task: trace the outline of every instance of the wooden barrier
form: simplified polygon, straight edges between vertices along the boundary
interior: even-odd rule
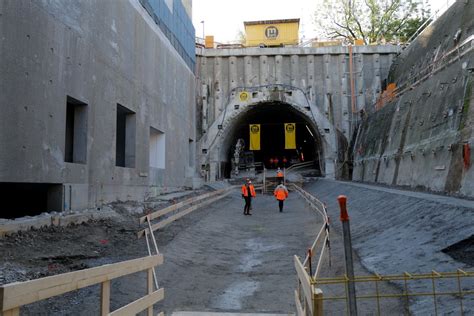
[[[310,277],[299,258],[296,256],[294,256],[294,260],[295,268],[297,272],[298,284],[299,288],[295,290],[295,302],[297,310],[297,315],[302,315],[323,316],[323,295],[321,290],[315,287]],[[304,293],[302,298],[300,292]]]
[[[327,215],[327,211],[325,205],[319,200],[298,186],[293,183],[293,187],[308,203],[314,209],[321,215],[322,223],[315,240],[303,262],[296,256],[294,256],[295,267],[298,278],[298,287],[295,293],[295,302],[297,311],[297,315],[309,315],[316,316],[323,315],[323,294],[321,289],[315,287],[313,281],[317,279],[322,265],[322,260],[325,255],[325,250],[328,246],[329,236],[329,219]],[[319,257],[314,274],[310,275],[305,267],[307,266],[309,261],[319,252]]]
[[[140,223],[142,224],[148,219],[151,223],[151,220],[158,218],[170,213],[178,210],[186,206],[193,205],[159,222],[154,224],[147,228],[140,230],[137,234],[138,238],[144,237],[145,233],[149,233],[156,230],[161,228],[190,213],[195,210],[223,198],[229,194],[231,190],[238,186],[231,186],[226,188],[196,196],[180,202],[144,216],[140,218]]]
[[[147,309],[149,315],[153,315],[153,305],[164,298],[164,288],[153,291],[153,268],[163,263],[163,255],[154,255],[145,257],[83,270],[61,274],[29,281],[12,283],[0,286],[0,315],[7,316],[15,316],[20,314],[20,307],[29,304],[79,289],[97,284],[101,284],[101,315],[130,315],[135,314]],[[110,312],[110,280],[145,270],[148,272],[147,281],[148,294],[145,296],[117,310]]]

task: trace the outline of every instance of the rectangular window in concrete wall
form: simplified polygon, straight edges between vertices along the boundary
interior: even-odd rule
[[[162,169],[166,168],[165,167],[165,134],[157,129],[150,127],[149,153],[150,161],[150,167]]]
[[[63,211],[63,187],[61,184],[41,183],[10,183],[0,182],[0,191],[2,194],[2,206],[0,212],[0,218],[5,218],[9,219],[18,218],[26,216],[33,216],[38,215],[44,212],[59,211]]]
[[[88,108],[86,103],[77,100],[67,95],[66,113],[65,149],[64,156],[65,162],[78,163],[87,163],[87,158],[87,110]]]
[[[189,154],[189,166],[192,167],[194,166],[195,154],[195,148],[194,141],[191,139],[189,139],[189,150],[188,148]]]
[[[134,112],[119,104],[117,104],[116,131],[116,166],[134,168],[135,166],[136,144],[136,117]]]

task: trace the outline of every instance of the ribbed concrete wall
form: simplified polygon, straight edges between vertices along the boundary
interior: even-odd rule
[[[198,50],[197,68],[198,114],[198,131],[199,145],[206,153],[200,152],[201,167],[205,167],[209,164],[218,164],[225,158],[215,152],[216,148],[209,148],[214,142],[214,138],[220,139],[230,132],[224,128],[222,132],[216,130],[223,122],[228,125],[237,120],[240,114],[247,110],[246,105],[258,105],[259,103],[271,101],[288,103],[307,115],[308,121],[312,121],[324,136],[326,162],[333,164],[337,156],[337,143],[336,134],[341,134],[349,141],[361,108],[373,106],[380,91],[383,81],[387,76],[393,58],[400,48],[395,46],[354,46],[353,69],[355,108],[353,112],[351,101],[350,73],[349,60],[349,48],[340,46],[320,48],[276,48],[208,49]],[[243,90],[252,91],[252,98],[244,103],[237,99],[238,93]],[[284,98],[273,99],[275,88]],[[332,166],[329,173],[334,177],[334,171]],[[233,105],[239,105],[237,110]],[[221,143],[215,147],[222,147]]]
[[[52,183],[64,185],[63,204],[72,209],[96,206],[109,201],[143,199],[149,188],[160,190],[170,187],[189,185],[194,174],[192,159],[194,152],[195,128],[194,123],[195,77],[149,15],[137,0],[47,1],[7,0],[0,3],[0,182]],[[85,164],[65,162],[66,99],[68,95],[87,104],[88,121],[87,132],[87,160]],[[115,155],[117,102],[135,112],[135,168],[116,167]],[[149,136],[151,127],[164,133],[166,140],[166,160],[165,169],[149,168]]]
[[[390,75],[391,81],[395,82],[402,93],[378,112],[370,116],[362,123],[354,153],[355,157],[353,179],[357,181],[364,181],[423,188],[435,191],[474,196],[474,167],[464,167],[463,147],[466,143],[472,148],[474,143],[473,127],[474,117],[473,85],[474,45],[474,2],[457,1],[438,21],[423,32],[416,41],[395,59]]]
[[[200,86],[198,100],[198,111],[202,111],[204,99],[207,122],[207,126],[211,125],[215,119],[219,115],[228,99],[232,89],[239,87],[247,88],[275,84],[281,84],[294,86],[304,91],[310,102],[318,107],[323,113],[329,117],[329,107],[332,102],[334,109],[334,126],[349,136],[349,120],[351,120],[351,95],[349,75],[349,56],[347,47],[327,47],[325,48],[270,48],[262,49],[256,48],[234,49],[207,49],[198,51],[197,70],[198,83]],[[380,90],[382,82],[387,76],[393,57],[400,49],[395,46],[360,46],[354,48],[354,72],[356,104],[358,109],[373,105]],[[205,130],[207,127],[198,123],[199,127]]]

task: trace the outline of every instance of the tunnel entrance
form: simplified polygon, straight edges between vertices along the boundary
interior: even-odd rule
[[[310,120],[290,105],[279,102],[267,102],[267,103],[255,105],[249,110],[240,116],[234,124],[233,128],[227,136],[226,141],[227,154],[224,171],[224,175],[227,179],[231,177],[232,165],[231,161],[234,156],[236,145],[240,138],[244,141],[243,159],[245,165],[251,165],[253,160],[259,167],[261,163],[268,169],[275,169],[278,167],[288,167],[296,163],[301,162],[314,161],[314,167],[320,171],[320,157],[323,157],[322,152],[321,139],[317,130]],[[295,127],[296,149],[285,149],[285,123],[295,123]],[[260,150],[250,150],[250,135],[249,128],[250,124],[260,124]],[[241,169],[245,168],[241,162]]]

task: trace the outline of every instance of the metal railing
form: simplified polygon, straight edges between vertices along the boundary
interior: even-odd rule
[[[366,289],[356,296],[358,300],[372,301],[373,312],[377,315],[384,315],[383,308],[383,300],[400,299],[403,307],[403,313],[409,315],[413,312],[434,315],[459,312],[459,315],[465,315],[474,312],[474,282],[474,273],[459,269],[455,272],[440,272],[434,271],[424,274],[411,274],[406,272],[398,275],[378,275],[358,276],[353,279],[357,286],[365,284]],[[321,289],[323,293],[340,293],[331,295],[320,295],[317,299],[322,306],[324,301],[325,309],[333,310],[338,312],[347,311],[348,302],[347,287],[350,279],[345,276],[330,278],[318,278],[313,280],[312,285],[316,286]],[[414,311],[410,306],[410,301],[416,298],[425,298],[429,300],[423,311]],[[400,290],[393,290],[390,294],[380,289],[383,283],[396,285]],[[369,313],[370,306],[366,306],[364,311]],[[466,296],[472,296],[470,300],[466,301]]]
[[[346,275],[335,277],[320,277],[322,262],[327,259],[331,266],[331,258],[329,236],[329,219],[325,204],[298,186],[293,184],[294,190],[298,192],[320,216],[322,220],[321,226],[318,230],[316,238],[303,261],[298,256],[294,256],[294,263],[297,274],[297,287],[295,291],[295,302],[298,315],[323,315],[323,310],[335,314],[349,314],[349,283],[355,284],[357,290],[355,296],[358,301],[358,311],[371,315],[400,314],[411,315],[411,313],[420,314],[441,315],[447,313],[466,315],[474,312],[474,272],[459,269],[454,272],[443,272],[433,271],[423,274],[411,274],[407,272],[402,274],[357,276],[351,279]],[[313,259],[317,263],[314,270],[312,263]]]
[[[456,0],[446,0],[446,3],[433,13],[413,34],[407,41],[407,43],[410,43],[414,40],[422,33],[424,29],[432,24],[443,14],[444,14],[455,1]]]

